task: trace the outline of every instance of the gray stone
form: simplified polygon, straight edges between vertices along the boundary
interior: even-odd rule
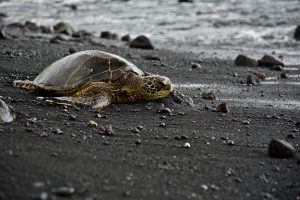
[[[284,67],[284,63],[283,63],[280,61],[274,58],[273,56],[269,55],[265,55],[259,60],[258,61],[258,66],[264,67],[268,67],[273,68],[275,66],[280,66]]]
[[[254,59],[250,58],[245,55],[240,54],[240,55],[237,56],[235,60],[235,64],[238,66],[246,66],[253,67],[257,66],[257,61]]]
[[[10,122],[14,121],[15,117],[15,116],[11,111],[7,104],[2,100],[0,98],[0,122]]]
[[[269,144],[268,151],[269,156],[277,158],[293,158],[295,155],[295,150],[293,146],[287,142],[279,139],[272,139]]]

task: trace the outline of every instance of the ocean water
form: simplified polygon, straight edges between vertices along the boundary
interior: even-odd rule
[[[149,36],[157,48],[165,48],[178,51],[190,51],[200,54],[216,51],[223,56],[231,56],[239,52],[246,52],[250,55],[259,55],[274,52],[292,58],[286,61],[291,64],[299,64],[300,42],[294,41],[293,36],[296,26],[300,24],[300,0],[196,0],[192,3],[179,3],[175,0],[106,0],[10,0],[0,3],[0,11],[7,14],[6,22],[24,21],[30,20],[40,25],[51,25],[61,21],[69,22],[78,30],[87,30],[98,36],[101,31],[109,30],[121,36],[129,33],[132,37],[142,34]],[[70,5],[76,5],[76,10],[71,9]]]

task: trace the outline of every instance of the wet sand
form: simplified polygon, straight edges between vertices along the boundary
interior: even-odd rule
[[[246,67],[235,66],[233,60],[221,60],[216,57],[206,58],[197,57],[192,54],[181,54],[165,50],[140,50],[117,46],[84,44],[68,41],[57,44],[50,43],[45,39],[13,38],[0,41],[0,93],[4,101],[11,106],[17,117],[14,122],[0,125],[0,199],[115,199],[298,199],[300,195],[300,166],[295,159],[276,159],[268,156],[268,143],[272,138],[284,139],[294,146],[298,155],[300,140],[299,129],[295,123],[300,121],[300,104],[299,85],[287,83],[300,81],[296,70],[289,72],[295,76],[288,79],[275,79],[280,84],[264,84],[250,87],[241,83],[249,73]],[[16,79],[32,79],[47,66],[56,60],[68,54],[70,46],[78,50],[95,49],[117,54],[136,64],[142,70],[167,76],[178,86],[177,90],[191,97],[194,102],[194,107],[176,103],[169,97],[160,100],[114,105],[100,112],[95,111],[88,107],[77,108],[47,105],[35,99],[37,94],[12,87],[11,82]],[[223,101],[227,102],[230,113],[213,112],[209,110]],[[200,93],[213,90],[218,99],[213,101],[202,99]],[[251,69],[265,71],[269,77],[279,77],[281,72],[256,67]],[[111,136],[104,136],[101,128],[111,124],[115,134]],[[191,69],[191,62],[201,63],[201,69]],[[86,124],[92,119],[99,125],[93,128]],[[165,107],[171,109],[171,113],[158,112]],[[300,71],[300,65],[286,66]],[[155,60],[149,60],[149,55],[159,58]],[[189,143],[191,148],[184,148],[185,143]]]

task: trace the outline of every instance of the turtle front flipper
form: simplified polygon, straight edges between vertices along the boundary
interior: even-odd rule
[[[107,107],[111,104],[112,100],[111,99],[108,95],[103,95],[105,94],[97,96],[95,101],[93,102],[92,106],[94,109],[101,110]]]
[[[38,87],[31,81],[27,80],[15,80],[15,82],[14,80],[12,84],[15,88],[16,87],[29,90],[34,90]]]

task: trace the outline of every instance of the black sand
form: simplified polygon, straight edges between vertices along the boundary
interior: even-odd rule
[[[281,85],[265,85],[250,87],[240,83],[249,73],[245,67],[237,67],[232,60],[203,59],[189,54],[180,54],[163,50],[138,50],[121,47],[94,45],[84,45],[67,41],[62,44],[53,44],[43,40],[31,39],[9,39],[0,41],[0,90],[2,98],[17,114],[17,119],[12,123],[0,125],[0,199],[12,200],[19,199],[179,199],[300,199],[300,166],[295,159],[277,159],[269,157],[267,153],[267,145],[272,138],[284,139],[293,145],[299,154],[300,133],[295,124],[300,121],[300,108],[282,108],[272,104],[244,103],[228,102],[230,113],[213,112],[208,109],[220,102],[201,99],[200,94],[206,89],[178,89],[182,92],[194,98],[195,106],[188,106],[175,103],[170,98],[148,102],[140,102],[133,104],[115,105],[98,113],[102,116],[98,119],[95,111],[88,107],[77,108],[47,105],[36,100],[37,94],[11,87],[11,82],[15,79],[33,79],[41,70],[54,61],[68,54],[68,48],[73,47],[79,50],[97,49],[117,54],[133,62],[143,70],[168,76],[174,83],[185,83],[220,84],[224,89],[214,91],[219,99],[229,98],[282,99],[278,103],[290,100],[299,100],[299,86]],[[115,136],[102,136],[101,126],[113,126]],[[62,192],[66,197],[61,197],[54,191],[64,186],[76,191]],[[198,62],[201,59],[202,69],[190,70],[191,62]],[[172,115],[157,112],[164,106],[172,110]],[[159,61],[145,59],[145,55],[158,55]],[[266,71],[270,75],[277,76],[281,73],[260,68],[252,68]],[[98,123],[98,127],[90,127],[86,124],[90,119]],[[236,93],[223,91],[232,87],[240,91]],[[133,131],[138,125],[143,127],[139,132]],[[191,148],[183,148],[185,143],[189,143]],[[57,134],[56,128],[62,130],[63,134]],[[286,138],[290,133],[296,138]],[[166,126],[160,127],[163,122]]]

